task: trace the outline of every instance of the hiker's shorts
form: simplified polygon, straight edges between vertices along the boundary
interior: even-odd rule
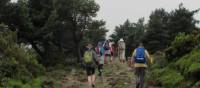
[[[135,75],[138,76],[145,76],[145,72],[146,68],[144,67],[136,67],[135,70]]]
[[[135,70],[136,80],[136,84],[138,84],[139,83],[141,87],[138,88],[143,88],[144,84],[145,72],[146,68],[144,67],[136,67]]]
[[[95,67],[86,66],[86,70],[87,76],[90,76],[95,74]]]
[[[119,57],[121,60],[125,60],[125,50],[119,50]]]
[[[111,52],[111,56],[114,56],[114,54],[112,50]]]

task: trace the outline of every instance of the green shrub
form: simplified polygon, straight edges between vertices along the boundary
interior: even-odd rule
[[[12,86],[13,85],[17,87],[20,86],[19,88],[21,88],[24,86],[21,86],[29,82],[33,79],[38,77],[39,76],[44,74],[45,70],[43,66],[37,62],[37,55],[34,51],[33,49],[27,49],[25,48],[25,44],[19,44],[16,42],[17,40],[16,32],[13,32],[6,28],[5,25],[1,24],[0,25],[0,55],[1,53],[0,60],[0,82],[3,79],[7,78],[12,79],[7,81],[7,83]],[[0,83],[0,87],[6,84],[1,84],[1,82]],[[25,85],[25,87],[28,87],[30,85]],[[14,88],[16,87],[12,87],[10,88]]]
[[[175,40],[171,43],[170,47],[167,48],[165,52],[166,52],[166,57],[169,61],[173,61],[175,59],[176,61],[176,58],[180,58],[181,57],[185,54],[189,53],[194,47],[195,43],[193,41],[193,37],[189,35],[187,35],[183,33],[180,33],[176,36]]]
[[[9,88],[22,88],[23,84],[22,81],[18,80],[16,80],[12,79],[14,80],[9,80],[7,86]]]
[[[147,81],[148,85],[159,86],[161,86],[161,83],[160,78],[163,72],[163,70],[161,69],[153,69],[147,76]]]
[[[10,79],[7,84],[6,88],[8,87],[9,88],[41,88],[42,87],[42,83],[46,80],[43,80],[46,78],[42,77],[37,77],[39,78],[36,78],[32,80],[28,81],[30,82],[24,83],[20,80]]]
[[[194,49],[193,51],[179,59],[176,63],[176,65],[178,68],[178,70],[180,70],[182,74],[183,74],[188,77],[188,75],[190,79],[195,74],[199,72],[200,72],[200,58],[199,60],[200,56],[200,49],[196,48],[198,49]]]
[[[152,70],[148,78],[148,82],[155,85],[160,85],[167,88],[200,88],[199,86],[200,72],[200,31],[194,31],[193,33],[189,35],[190,34],[187,35],[183,33],[180,33],[166,50],[165,53],[166,57],[162,57],[165,59],[161,60],[155,60],[154,59],[155,63],[151,68]]]
[[[200,72],[200,63],[191,63],[193,64],[189,67],[188,72],[192,73],[196,72]]]
[[[166,87],[167,88],[176,88],[177,87],[183,82],[184,78],[181,74],[174,70],[170,69],[165,69],[163,72],[163,73],[160,79],[162,86]]]
[[[154,54],[153,57],[153,61],[154,61],[152,65],[151,66],[152,69],[157,68],[162,68],[166,67],[167,64],[168,66],[168,61],[166,59],[164,54],[162,53],[160,54]]]
[[[155,69],[151,71],[149,75],[150,75],[147,79],[148,84],[151,85],[158,86],[162,86],[168,88],[175,88],[179,86],[184,80],[184,77],[176,71],[172,69],[170,69],[166,67],[167,68],[161,69]]]

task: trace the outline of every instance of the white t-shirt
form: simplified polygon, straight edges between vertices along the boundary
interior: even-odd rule
[[[125,42],[121,41],[120,40],[118,44],[119,48],[120,49],[125,49]]]

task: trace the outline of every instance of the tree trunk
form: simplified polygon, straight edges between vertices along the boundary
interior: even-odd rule
[[[81,57],[80,44],[80,40],[82,40],[78,37],[77,36],[76,32],[78,31],[76,22],[75,22],[72,20],[71,20],[73,24],[74,29],[73,32],[74,41],[76,45],[75,49],[76,47],[76,52],[77,62],[79,63],[81,61]]]
[[[77,44],[78,48],[77,46],[77,51],[78,59],[77,60],[79,64],[80,62],[82,57],[81,53],[80,42]]]

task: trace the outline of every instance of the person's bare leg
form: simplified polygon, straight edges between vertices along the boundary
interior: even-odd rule
[[[122,53],[123,57],[123,62],[124,64],[126,59],[125,56],[125,51],[123,49]]]
[[[107,64],[107,55],[105,55],[104,58],[104,63]]]
[[[113,64],[113,56],[111,56],[111,58],[110,63]]]
[[[111,56],[108,56],[108,64],[111,64]]]
[[[88,85],[91,86],[92,86],[92,76],[88,76]]]
[[[95,84],[95,79],[96,79],[95,75],[92,75],[92,84],[96,85]]]
[[[119,59],[122,64],[122,59],[121,52],[119,52]]]

